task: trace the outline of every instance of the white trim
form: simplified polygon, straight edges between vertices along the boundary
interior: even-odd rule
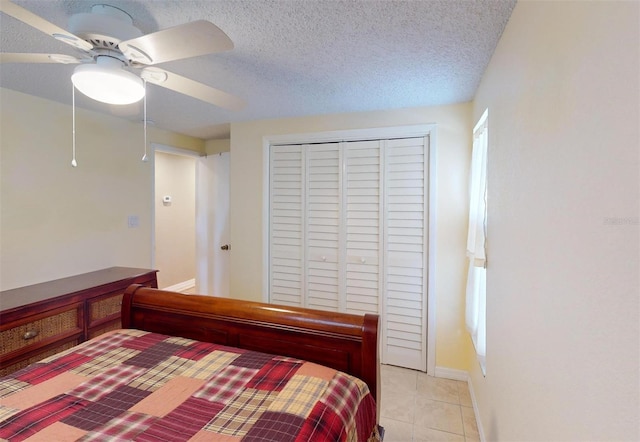
[[[209,197],[209,189],[201,181],[205,175],[203,172],[205,158],[196,160],[195,173],[195,238],[196,242],[195,249],[195,260],[197,288],[196,289],[198,293],[210,295],[210,266],[209,254],[210,232],[208,227]]]
[[[388,211],[388,206],[387,189],[380,185],[378,190],[379,196],[378,200],[379,206],[378,216],[380,221],[378,228],[378,242],[383,248],[379,250],[378,269],[384,269],[384,264],[387,257],[385,253],[388,243],[388,237],[387,233],[388,225],[386,218]],[[378,297],[379,313],[380,318],[387,318],[387,297],[385,292],[387,280],[385,271],[378,271],[378,289],[379,293]],[[380,140],[378,143],[379,175],[385,184],[388,180],[387,153],[388,151],[387,140]],[[385,343],[386,339],[387,327],[380,325],[379,330],[380,342]],[[382,354],[386,351],[384,344],[383,348],[380,352],[380,359],[384,360],[386,355]]]
[[[433,129],[428,133],[429,143],[429,217],[428,240],[428,272],[427,321],[427,374],[436,373],[436,277],[436,273],[437,203],[437,157],[436,153],[437,139],[437,129],[434,125]]]
[[[267,147],[272,144],[303,144],[346,141],[357,141],[372,140],[392,138],[401,138],[422,137],[434,132],[436,128],[436,124],[431,124],[374,128],[304,133],[277,135],[268,135],[263,137],[263,147],[266,143]]]
[[[379,337],[381,349],[380,354],[380,359],[382,363],[387,363],[387,336],[388,328],[383,320],[387,318],[388,302],[386,273],[383,269],[388,257],[388,221],[387,217],[388,211],[388,188],[386,186],[379,186],[379,197],[381,200],[379,221],[379,243],[383,246],[379,253],[379,285],[380,289],[379,294],[379,314],[381,324],[379,328]],[[387,140],[382,140],[379,143],[379,159],[382,183],[387,183],[389,174],[388,161],[389,150]]]
[[[263,252],[262,263],[263,272],[262,277],[262,302],[269,303],[270,280],[269,276],[270,270],[270,260],[269,262],[270,250],[269,223],[270,218],[270,205],[269,203],[271,190],[270,185],[270,148],[271,142],[267,137],[263,137],[263,177],[262,214],[262,248]]]
[[[150,178],[151,195],[150,220],[150,232],[151,236],[150,241],[150,261],[152,269],[157,269],[155,253],[156,247],[155,204],[156,193],[155,188],[155,148],[153,142],[150,145],[151,148],[148,153],[147,160],[150,164],[151,171]]]
[[[469,375],[467,371],[445,367],[441,367],[437,366],[439,367],[435,367],[435,377],[467,382],[469,378]]]
[[[309,158],[310,154],[308,144],[301,146],[301,184],[304,188],[301,193],[301,261],[303,268],[301,275],[301,306],[307,308],[309,299],[308,293],[309,257],[308,237],[309,215],[308,197],[309,193]]]
[[[348,157],[346,144],[341,142],[338,148],[338,190],[339,212],[338,217],[340,226],[347,226],[347,200],[346,196],[348,187],[347,176],[347,159]],[[338,311],[342,312],[346,312],[347,306],[347,246],[347,228],[340,228],[338,234],[338,244],[345,244],[345,247],[338,247],[338,255],[337,253],[338,262],[346,264],[338,267]]]
[[[488,107],[483,113],[476,124],[476,125],[473,130],[474,137],[481,127],[485,126],[486,127],[488,116]]]
[[[173,291],[178,292],[182,292],[195,287],[195,278],[192,278],[192,279],[181,282],[168,287],[163,288],[162,290]]]
[[[267,135],[263,137],[263,202],[262,217],[263,273],[262,277],[263,301],[268,303],[269,277],[269,198],[270,193],[269,176],[269,152],[271,144],[306,144],[311,143],[385,139],[390,138],[429,137],[429,223],[428,270],[427,323],[427,374],[435,375],[436,371],[436,264],[436,250],[437,224],[436,209],[437,203],[436,134],[437,124],[431,124],[385,127],[291,134],[275,135]]]
[[[479,435],[480,442],[486,442],[483,426],[480,417],[478,406],[475,394],[471,377],[469,376],[467,382],[470,395],[473,407],[476,422]]]
[[[151,147],[154,152],[156,151],[166,153],[177,155],[192,157],[202,157],[208,155],[198,152],[187,149],[166,145],[158,143],[151,143]]]

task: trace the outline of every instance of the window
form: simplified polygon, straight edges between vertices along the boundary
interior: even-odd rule
[[[486,263],[487,203],[487,178],[488,110],[485,111],[473,131],[473,146],[470,179],[470,196],[469,219],[467,246],[467,255],[469,263],[466,292],[466,325],[471,336],[482,371],[486,374],[485,358],[486,354]]]

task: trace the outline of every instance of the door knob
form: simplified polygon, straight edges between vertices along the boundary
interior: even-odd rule
[[[226,245],[221,246],[221,250],[228,250],[230,249],[230,245],[228,244],[224,244]]]

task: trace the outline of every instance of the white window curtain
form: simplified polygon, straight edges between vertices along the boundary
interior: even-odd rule
[[[472,338],[483,372],[485,371],[486,342],[486,224],[487,218],[486,203],[487,181],[486,173],[487,161],[488,127],[487,128],[488,111],[485,111],[474,129],[472,160],[471,164],[469,221],[467,244],[467,255],[469,259],[469,265],[466,292],[466,326]]]

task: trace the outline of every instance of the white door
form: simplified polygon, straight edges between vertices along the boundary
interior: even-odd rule
[[[345,143],[345,175],[343,180],[346,193],[344,203],[345,256],[343,260],[346,273],[344,282],[345,312],[356,314],[372,313],[382,314],[380,306],[383,295],[384,268],[383,241],[383,193],[381,188],[384,166],[381,156],[382,141],[358,141]],[[383,334],[385,327],[381,327]]]
[[[343,270],[340,260],[340,229],[342,189],[341,182],[341,151],[339,143],[325,143],[304,146],[306,151],[306,180],[305,229],[305,274],[306,289],[305,307],[331,311],[344,311],[342,300],[340,283]]]
[[[229,255],[230,251],[229,236],[229,152],[200,157],[197,164],[196,217],[196,249],[197,259],[196,292],[202,294],[221,297],[229,297]]]
[[[304,245],[304,217],[305,197],[304,192],[305,184],[305,159],[302,146],[298,145],[281,146],[277,149],[273,149],[270,156],[270,174],[271,178],[269,200],[270,221],[269,244],[269,287],[270,303],[295,306],[303,306],[305,301],[303,294],[305,270]]]
[[[381,362],[425,371],[427,359],[427,294],[429,195],[429,137],[413,137],[400,139],[322,143],[302,145],[272,146],[270,154],[270,302],[351,313],[378,313],[381,317]]]
[[[429,180],[429,137],[389,140],[385,142],[385,191],[384,200],[385,282],[383,316],[383,337],[382,360],[386,363],[426,371],[427,315],[428,260]]]

